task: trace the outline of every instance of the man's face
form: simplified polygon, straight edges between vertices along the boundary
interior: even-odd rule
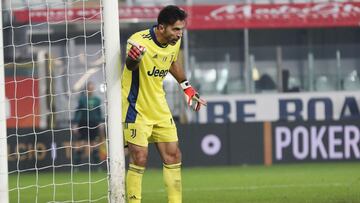
[[[179,20],[172,25],[160,25],[159,28],[160,31],[167,42],[167,44],[175,45],[180,38],[181,40],[182,34],[183,36],[183,31],[185,27],[185,21],[181,21]]]
[[[88,83],[87,88],[88,94],[90,97],[93,93],[95,89],[95,85],[92,83]]]

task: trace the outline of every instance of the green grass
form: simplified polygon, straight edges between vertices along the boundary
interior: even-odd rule
[[[186,168],[183,169],[183,203],[290,203],[360,203],[360,163],[323,163],[321,164],[307,164],[277,165],[269,167],[260,166],[228,167]],[[107,187],[106,174],[103,172],[94,172],[91,176],[93,184],[78,184],[82,182],[89,182],[89,174],[84,172],[74,173],[73,180],[74,184],[65,184],[71,180],[70,173],[59,173],[54,176],[55,183],[60,184],[55,187],[56,201],[73,200],[75,201],[87,199],[99,199],[95,202],[107,202]],[[162,179],[162,174],[161,170],[150,169],[145,172],[143,183],[143,203],[166,203],[166,196]],[[19,186],[25,188],[20,190],[11,190],[10,193],[11,202],[36,202],[36,187],[31,187],[36,182],[36,175],[32,174],[21,174],[19,181]],[[38,190],[38,202],[45,202],[52,201],[54,190],[52,173],[39,174],[38,183],[41,186]],[[16,188],[17,184],[17,175],[10,175],[10,188]],[[18,201],[18,193],[21,199]],[[91,185],[91,193],[89,189]]]

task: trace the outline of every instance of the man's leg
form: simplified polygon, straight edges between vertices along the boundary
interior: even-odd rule
[[[178,142],[162,142],[160,143],[156,143],[157,148],[162,158],[163,162],[163,176],[166,188],[168,195],[168,202],[171,203],[181,203],[182,201],[182,194],[181,171],[181,152],[178,146]]]
[[[90,144],[90,149],[91,159],[90,159],[92,163],[99,164],[100,160],[99,155],[99,150],[100,146],[98,146],[99,142],[99,128],[97,122],[96,124],[92,123],[94,124],[90,124],[89,134]]]
[[[78,165],[86,161],[86,157],[88,156],[87,150],[89,149],[88,144],[88,136],[89,136],[88,132],[88,128],[82,124],[81,124],[76,134],[76,139],[75,143],[76,147],[74,150],[75,151],[74,158],[74,162],[77,166]]]
[[[141,201],[142,179],[143,174],[145,170],[146,163],[147,161],[148,149],[147,147],[143,147],[130,143],[128,143],[128,145],[130,161],[129,167],[126,178],[127,200],[128,203],[140,203]]]
[[[74,164],[76,165],[80,165],[82,161],[83,150],[85,150],[80,146],[84,146],[85,142],[81,140],[77,140],[76,142],[75,140],[75,148],[73,149],[74,155],[73,153]],[[78,167],[75,168],[78,169]]]

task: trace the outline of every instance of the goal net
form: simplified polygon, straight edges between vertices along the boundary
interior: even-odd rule
[[[2,47],[4,58],[3,65],[4,73],[0,75],[0,99],[1,109],[0,126],[1,141],[0,166],[1,178],[8,178],[8,182],[0,190],[0,202],[124,202],[124,165],[121,123],[119,67],[119,33],[117,0],[9,0],[2,3],[3,19],[2,29],[4,42]],[[4,145],[7,149],[4,153]]]

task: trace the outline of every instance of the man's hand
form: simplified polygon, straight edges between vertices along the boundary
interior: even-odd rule
[[[132,46],[128,52],[128,57],[133,60],[139,62],[145,53],[146,52],[146,48],[131,40],[128,40],[128,43]]]
[[[199,95],[195,89],[191,86],[187,80],[186,80],[182,82],[181,81],[180,85],[184,91],[185,95],[185,98],[188,105],[189,106],[195,111],[199,111],[202,105],[206,106],[207,104],[207,102],[205,100],[201,99]]]
[[[76,135],[80,134],[79,133],[79,126],[76,124],[75,123],[72,127],[72,133]]]

